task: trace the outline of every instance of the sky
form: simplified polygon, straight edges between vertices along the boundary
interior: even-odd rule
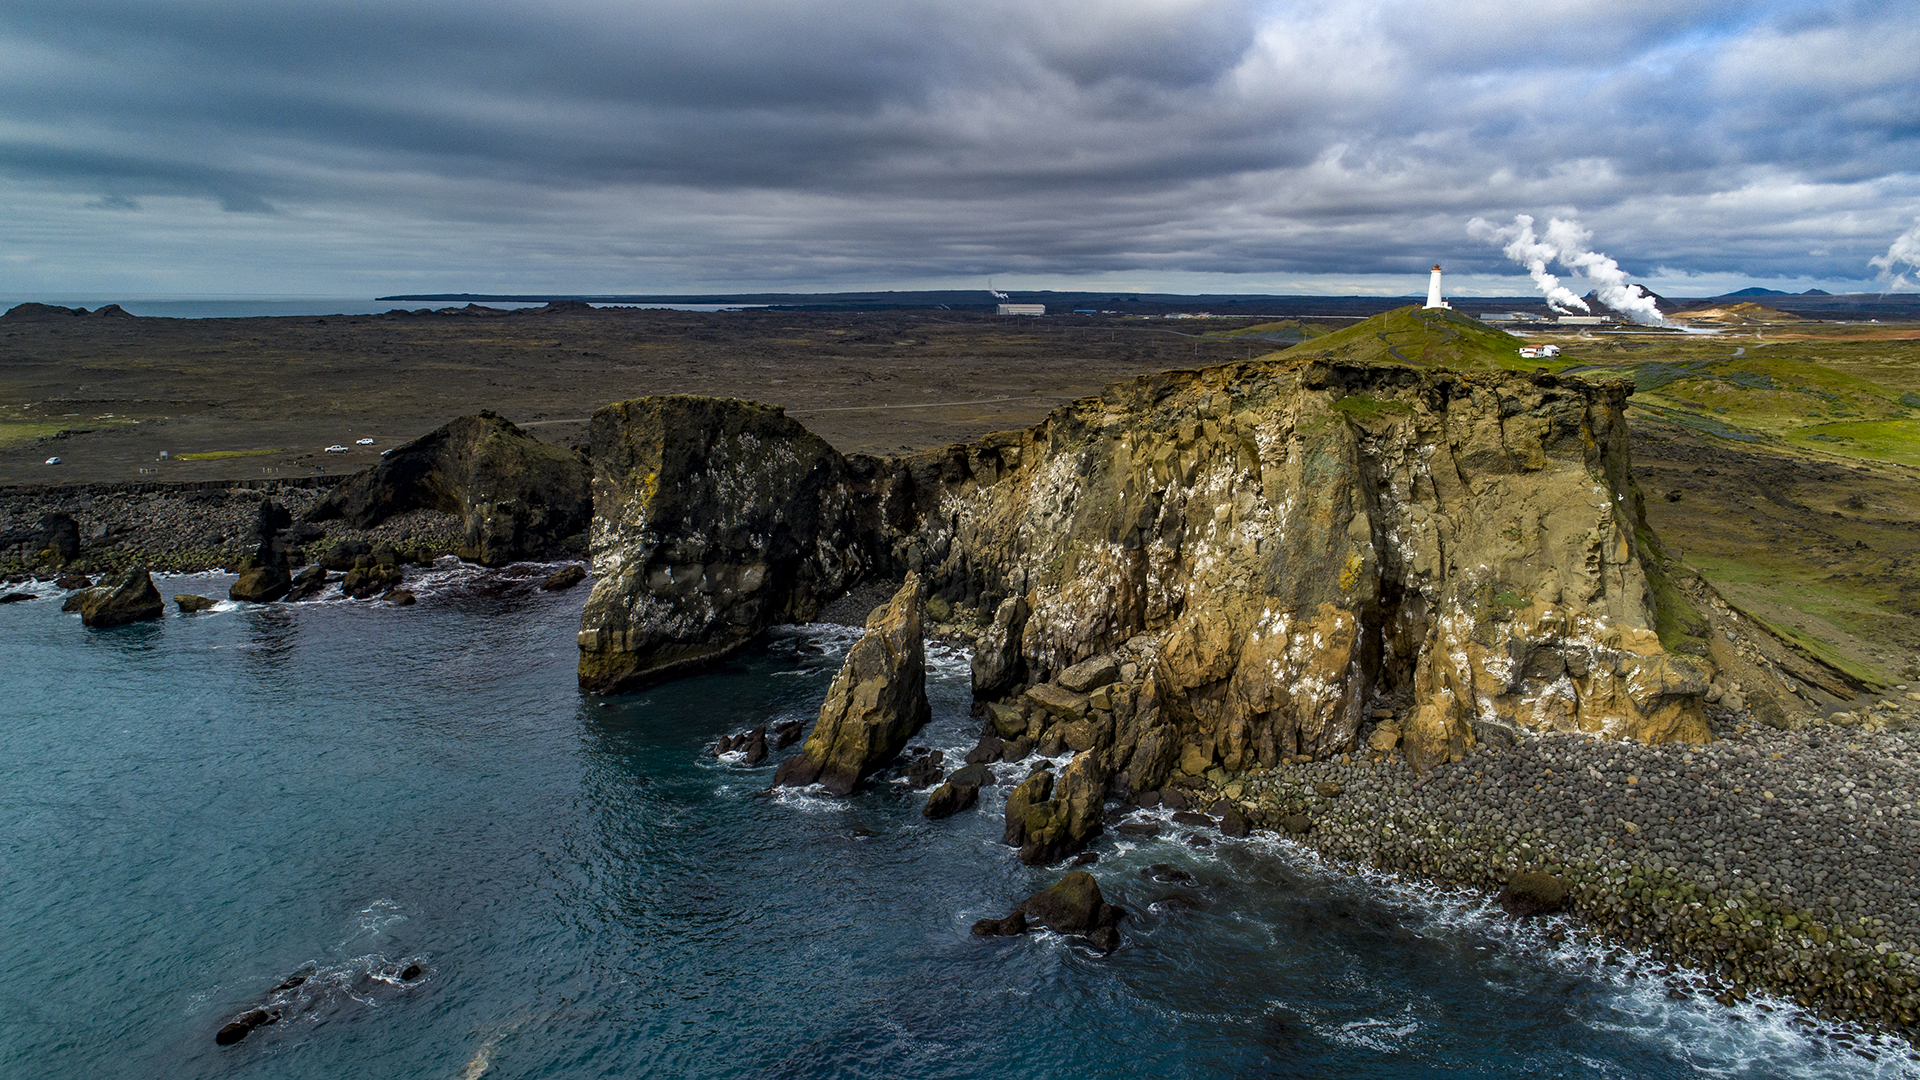
[[[982,287],[1200,292],[1424,294],[1427,267],[1444,263],[1454,293],[1530,294],[1526,272],[1468,229],[1470,220],[1575,219],[1632,279],[1669,296],[1713,295],[1746,286],[1856,292],[1916,287],[1900,252],[1920,256],[1920,15],[1914,4],[1662,0],[1243,2],[1236,0],[862,0],[806,4],[760,0],[382,0],[374,2],[10,0],[0,7],[0,291],[14,296],[365,295],[416,291],[671,293]]]

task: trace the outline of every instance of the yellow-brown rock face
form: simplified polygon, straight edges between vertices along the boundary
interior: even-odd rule
[[[1443,761],[1488,735],[1567,730],[1653,741],[1706,739],[1703,670],[1662,647],[1646,567],[1655,565],[1628,467],[1622,411],[1627,387],[1498,372],[1471,373],[1320,361],[1298,364],[1258,362],[1141,378],[1061,409],[1036,427],[901,460],[850,459],[831,466],[854,518],[811,579],[920,570],[934,595],[996,613],[992,680],[1037,683],[1131,643],[1140,708],[1117,720],[1100,770],[1122,774],[1138,749],[1145,772],[1235,770],[1359,749],[1358,732],[1368,706],[1388,697],[1404,706],[1401,739],[1417,765]],[[621,508],[596,505],[596,552],[619,544]],[[650,600],[621,595],[620,610],[643,612]]]

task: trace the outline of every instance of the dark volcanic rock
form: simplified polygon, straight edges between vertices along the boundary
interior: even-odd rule
[[[279,1018],[279,1014],[263,1008],[256,1008],[221,1027],[216,1034],[215,1040],[218,1045],[230,1045],[243,1041],[254,1029],[276,1022]]]
[[[291,579],[288,592],[284,598],[288,601],[296,601],[309,599],[319,594],[326,586],[327,572],[325,567],[319,564],[309,564]]]
[[[1558,911],[1564,904],[1566,897],[1565,884],[1558,878],[1542,872],[1532,871],[1513,874],[1499,895],[1498,901],[1503,910],[1513,917],[1522,918]]]
[[[955,771],[950,778],[954,783],[979,787],[987,787],[997,785],[998,779],[988,765],[981,763],[974,763]]]
[[[0,595],[0,604],[6,604],[29,601],[35,599],[35,595],[30,593],[22,592],[12,592],[4,595]]]
[[[981,919],[972,926],[972,934],[979,936],[1017,936],[1027,933],[1029,929],[1025,915],[1017,910],[1007,917],[1000,919]]]
[[[562,591],[573,587],[585,579],[587,573],[585,567],[574,563],[555,572],[542,581],[538,587],[543,591]]]
[[[917,575],[910,575],[890,603],[870,617],[867,633],[855,643],[826,695],[819,718],[800,752],[779,767],[773,786],[802,786],[817,783],[834,795],[849,794],[859,782],[894,759],[931,716],[926,696],[921,584]]]
[[[237,601],[267,603],[284,597],[291,587],[292,577],[288,549],[278,534],[292,524],[292,516],[286,508],[268,499],[260,504],[253,531],[258,544],[255,553],[243,564],[239,578],[230,589],[230,598]]]
[[[976,643],[971,665],[973,691],[977,698],[992,698],[1016,685],[1025,671],[1021,651],[1021,636],[1030,610],[1023,595],[1003,600],[996,610],[993,620]]]
[[[405,576],[398,565],[371,562],[368,558],[362,557],[354,568],[348,571],[342,582],[343,594],[355,599],[364,599],[383,594],[397,588]]]
[[[1098,927],[1115,926],[1127,914],[1123,909],[1105,902],[1097,881],[1088,872],[1076,870],[1069,872],[1053,885],[1023,901],[1017,910],[1025,915],[1029,923],[1038,923],[1061,933],[1086,933]]]
[[[458,419],[386,454],[379,465],[343,484],[305,516],[316,523],[338,517],[358,528],[371,528],[395,514],[417,509],[432,509],[461,515],[466,533],[460,556],[493,567],[545,551],[586,528],[592,516],[587,465],[579,453],[541,442],[492,412]]]
[[[1054,789],[1055,778],[1052,772],[1043,770],[1032,773],[1009,794],[1005,808],[1005,821],[1004,842],[1010,846],[1019,847],[1026,843],[1026,819],[1028,811],[1033,807],[1045,804],[1050,798]]]
[[[77,595],[81,598],[78,607],[85,625],[92,627],[106,627],[160,618],[164,613],[164,603],[146,569],[135,567]]]
[[[39,523],[40,543],[41,550],[49,552],[61,564],[70,562],[78,556],[81,549],[79,526],[73,517],[64,513],[53,513],[43,516]]]
[[[417,597],[413,592],[400,588],[395,588],[389,590],[380,597],[381,600],[396,606],[411,606],[417,602]]]
[[[216,601],[210,598],[193,594],[176,594],[173,599],[182,614],[191,614],[206,611],[215,606]]]
[[[915,789],[923,789],[941,782],[945,774],[942,766],[944,758],[943,752],[938,749],[917,757],[910,763],[906,775],[907,782]]]
[[[597,577],[579,631],[581,688],[608,694],[658,681],[724,657],[773,624],[808,622],[864,572],[848,463],[833,447],[773,407],[731,400],[669,395],[617,403],[595,412],[591,430],[595,523],[591,550]]]
[[[923,810],[923,815],[930,820],[938,820],[974,806],[977,801],[979,788],[975,785],[957,784],[950,781],[944,783],[931,794]]]
[[[56,587],[62,590],[70,591],[88,588],[94,584],[93,579],[85,574],[73,572],[60,574],[55,580]]]
[[[1251,824],[1243,812],[1237,807],[1229,805],[1219,818],[1219,830],[1225,837],[1242,838],[1249,836],[1251,831]]]

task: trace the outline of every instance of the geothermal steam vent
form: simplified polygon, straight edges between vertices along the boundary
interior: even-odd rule
[[[979,670],[995,673],[981,695],[1011,694],[1129,645],[1127,673],[1104,692],[1083,754],[1089,771],[1144,791],[1175,769],[1236,771],[1302,754],[1320,758],[1352,750],[1369,701],[1390,697],[1409,712],[1408,753],[1421,768],[1496,733],[1556,729],[1656,741],[1707,739],[1700,670],[1664,649],[1655,629],[1642,509],[1630,483],[1622,413],[1627,387],[1502,372],[1477,373],[1318,362],[1239,364],[1143,377],[1059,409],[1037,427],[899,459],[842,455],[772,406],[680,396],[614,403],[593,417],[595,587],[579,631],[581,686],[600,693],[641,686],[727,654],[773,624],[807,620],[853,584],[919,571],[932,595],[984,613]]]

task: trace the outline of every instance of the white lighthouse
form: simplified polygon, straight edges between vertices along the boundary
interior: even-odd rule
[[[1431,271],[1428,295],[1424,308],[1446,308],[1450,306],[1442,298],[1442,268],[1436,264]]]

